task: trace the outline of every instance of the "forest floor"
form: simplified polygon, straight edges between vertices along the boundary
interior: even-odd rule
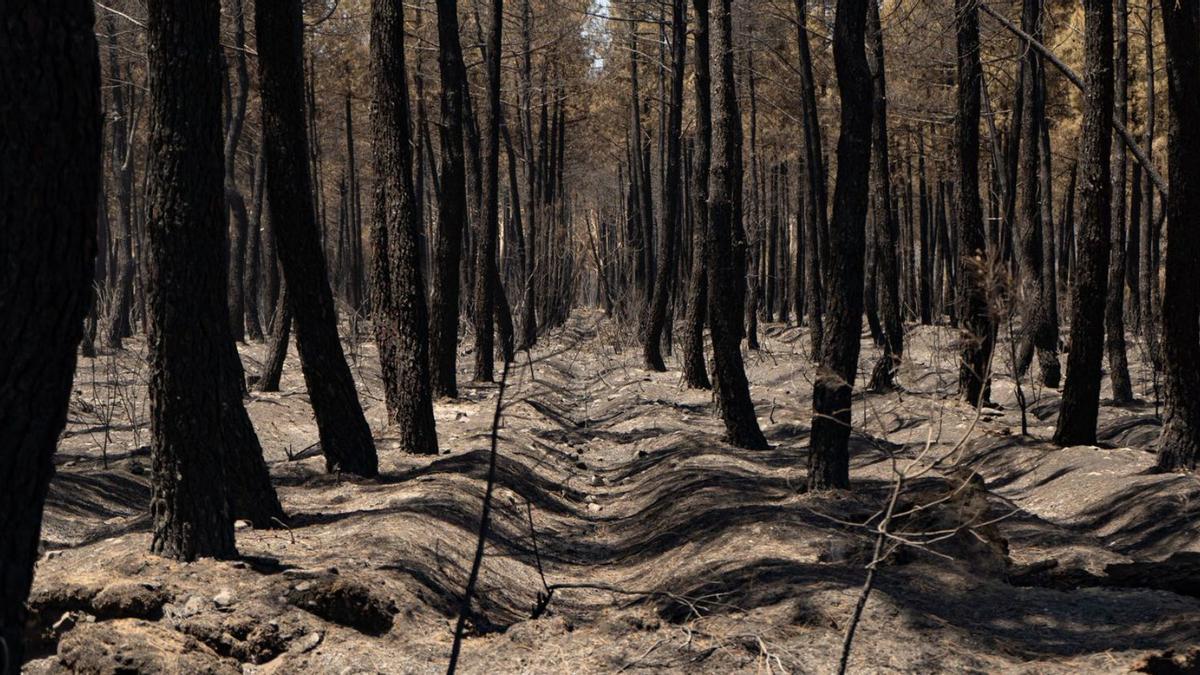
[[[1020,435],[1020,413],[1004,353],[996,357],[995,407],[980,414],[956,401],[951,329],[914,328],[898,379],[904,391],[855,396],[851,491],[816,495],[803,492],[811,403],[807,332],[774,324],[764,326],[761,349],[746,356],[752,392],[771,450],[742,451],[725,444],[708,392],[684,389],[674,356],[666,374],[640,368],[640,351],[600,313],[580,311],[512,366],[503,412],[492,526],[460,668],[467,673],[833,672],[876,540],[865,523],[886,504],[898,465],[962,448],[939,467],[905,483],[893,528],[926,545],[900,547],[881,564],[854,643],[850,672],[1196,672],[1200,665],[1200,478],[1150,473],[1157,426],[1152,403],[1101,408],[1101,447],[1056,448],[1050,444],[1059,393],[1029,388],[1029,437]],[[43,553],[31,601],[32,674],[77,671],[104,673],[432,673],[445,671],[458,607],[475,546],[497,386],[463,385],[460,399],[435,405],[442,456],[425,458],[400,453],[384,424],[378,368],[370,341],[350,345],[361,396],[377,438],[382,474],[376,481],[326,474],[294,350],[289,356],[280,394],[252,393],[248,405],[289,520],[287,529],[236,531],[241,560],[177,563],[148,554],[149,454],[143,342],[130,340],[127,351],[81,361],[46,512]],[[265,347],[241,346],[247,373],[257,373]],[[1152,386],[1139,366],[1134,376],[1137,395],[1153,400]],[[860,384],[879,354],[865,337]],[[462,350],[460,382],[469,382],[470,349]]]

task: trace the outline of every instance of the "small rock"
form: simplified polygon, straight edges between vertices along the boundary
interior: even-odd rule
[[[113,582],[102,589],[92,600],[92,608],[98,616],[106,619],[131,618],[156,619],[160,617],[162,608],[167,600],[166,594],[156,585],[127,581]]]
[[[323,635],[320,631],[315,631],[303,636],[293,643],[291,651],[298,654],[305,653],[314,649],[322,642]]]
[[[193,616],[203,611],[205,604],[205,600],[200,596],[193,594],[185,603],[179,612],[180,617],[188,617]]]
[[[251,528],[251,523],[247,520],[236,520],[235,523],[235,530],[243,530]]]
[[[52,560],[57,558],[62,555],[62,550],[52,550],[46,552],[44,556],[44,560]]]
[[[236,597],[232,590],[225,588],[213,597],[213,603],[218,607],[223,608],[228,607],[236,601]]]
[[[594,513],[602,510],[602,506],[598,504],[594,503],[589,503],[587,507],[589,511]]]
[[[591,486],[601,486],[605,484],[604,479],[598,475],[593,475],[590,482]]]
[[[582,470],[586,470],[588,468],[585,462],[581,461],[579,461],[574,465],[578,468]]]

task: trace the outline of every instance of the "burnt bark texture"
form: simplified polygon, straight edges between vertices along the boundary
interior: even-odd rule
[[[712,151],[709,178],[709,228],[707,241],[709,278],[708,314],[714,354],[717,403],[726,429],[726,440],[736,446],[751,449],[766,449],[767,443],[758,424],[740,349],[743,316],[737,299],[744,291],[737,278],[745,266],[738,261],[736,240],[741,230],[736,196],[741,190],[742,154],[741,119],[734,80],[734,53],[731,6],[731,0],[716,0],[712,14],[712,53],[716,76],[712,81]]]
[[[797,19],[797,40],[799,56],[800,96],[804,146],[803,167],[806,188],[805,201],[805,267],[806,271],[805,295],[808,300],[808,318],[813,358],[819,360],[822,342],[824,305],[823,272],[827,267],[828,216],[827,211],[827,185],[821,131],[819,122],[807,25],[807,0],[795,0]]]
[[[1113,145],[1111,215],[1111,246],[1108,270],[1108,289],[1105,312],[1105,344],[1113,402],[1118,405],[1130,403],[1134,399],[1128,364],[1125,333],[1126,216],[1127,152],[1125,144],[1118,137]],[[1126,0],[1117,0],[1113,4],[1115,22],[1114,85],[1114,117],[1123,124],[1128,123],[1128,9]]]
[[[1195,468],[1200,457],[1200,295],[1195,283],[1195,272],[1200,262],[1200,238],[1196,231],[1194,220],[1200,206],[1200,128],[1196,124],[1200,110],[1200,49],[1196,37],[1200,27],[1200,5],[1194,2],[1177,3],[1173,0],[1162,0],[1161,5],[1167,55],[1168,97],[1170,107],[1168,163],[1171,187],[1167,200],[1167,245],[1161,310],[1165,403],[1163,431],[1158,443],[1158,466],[1163,469]]]
[[[708,0],[692,0],[695,16],[693,33],[694,50],[696,138],[694,175],[695,179],[694,199],[696,204],[693,240],[693,266],[688,284],[688,299],[683,338],[683,374],[686,385],[691,388],[711,389],[712,385],[707,374],[704,353],[704,327],[706,323],[708,296],[707,236],[708,230],[708,181],[712,143],[710,41],[709,35]]]
[[[150,99],[150,126],[147,205],[149,285],[149,396],[151,411],[152,494],[150,509],[153,517],[151,551],[186,562],[202,557],[230,558],[236,555],[231,512],[227,492],[226,438],[222,432],[223,398],[228,391],[231,369],[221,363],[230,356],[229,314],[226,306],[224,209],[219,26],[220,7],[217,0],[157,0],[147,4],[148,72]]]
[[[4,103],[4,122],[0,127],[0,227],[4,243],[0,247],[0,533],[0,638],[6,647],[0,654],[0,671],[18,673],[25,657],[22,645],[28,596],[38,553],[43,506],[54,467],[52,459],[60,433],[65,426],[76,357],[90,300],[96,247],[95,237],[101,178],[101,112],[98,50],[93,31],[93,3],[85,0],[16,0],[0,4],[0,98]]]
[[[498,293],[497,248],[499,221],[498,182],[500,144],[499,133],[501,110],[501,86],[500,55],[503,21],[503,0],[491,0],[490,22],[487,37],[486,63],[487,73],[487,102],[481,205],[476,247],[474,301],[475,346],[474,351],[474,382],[492,382],[494,378],[495,308]]]
[[[681,209],[680,183],[682,146],[681,138],[687,15],[686,0],[672,0],[671,37],[671,84],[666,133],[666,163],[663,183],[661,187],[663,211],[655,280],[647,313],[647,323],[643,340],[643,361],[647,370],[666,371],[661,352],[663,330],[668,319],[667,312],[676,273],[676,247]]]
[[[298,350],[328,469],[370,477],[378,474],[378,461],[374,445],[338,335],[337,321],[311,195],[313,191],[309,165],[304,84],[302,0],[256,3],[256,24],[258,32],[259,71],[265,139],[270,216],[276,235],[276,246],[294,315]]]
[[[956,205],[958,252],[960,257],[959,294],[962,331],[960,337],[959,392],[961,397],[974,407],[988,400],[990,368],[995,332],[989,304],[985,250],[986,245],[979,194],[979,131],[982,73],[979,50],[978,0],[956,0],[957,98],[956,143],[958,182]],[[935,277],[935,287],[941,282]]]
[[[887,111],[887,92],[883,35],[878,7],[875,2],[868,2],[867,29],[870,38],[872,87],[871,176],[875,211],[874,222],[879,312],[884,339],[883,352],[873,369],[869,388],[875,392],[895,388],[894,375],[899,366],[904,347],[904,333],[901,312],[900,277],[900,259],[902,251],[896,212],[892,207],[893,203],[888,142]]]
[[[1095,445],[1104,343],[1104,322],[1111,234],[1111,163],[1113,94],[1113,22],[1111,2],[1103,0],[1084,0],[1085,18],[1085,90],[1079,166],[1080,215],[1075,235],[1077,256],[1070,292],[1070,351],[1068,355],[1066,377],[1054,440],[1060,446]]]
[[[412,189],[409,109],[404,52],[404,17],[402,0],[373,0],[371,19],[370,74],[373,91],[371,118],[376,185],[371,235],[373,250],[371,285],[375,335],[380,357],[388,420],[399,436],[401,451],[420,454],[438,454],[429,375],[428,321],[424,285],[419,266],[420,222]]]
[[[868,0],[838,0],[834,28],[834,58],[841,103],[841,115],[837,155],[837,172],[832,221],[830,230],[825,321],[821,355],[813,396],[813,419],[808,465],[808,486],[810,490],[824,490],[849,487],[849,461],[848,442],[851,429],[851,399],[860,348],[863,308],[865,226],[868,203],[872,128],[872,79],[864,45],[867,9]]]
[[[464,223],[467,217],[466,202],[466,183],[463,129],[465,112],[463,96],[467,76],[460,42],[456,0],[436,0],[439,44],[438,60],[441,80],[442,156],[436,239],[433,248],[433,270],[430,318],[431,384],[435,397],[454,397],[458,395],[456,369],[460,292],[460,264],[462,252]]]
[[[1021,78],[1023,109],[1019,131],[1017,197],[1014,239],[1017,265],[1020,277],[1019,302],[1022,323],[1017,368],[1019,375],[1026,371],[1036,348],[1042,383],[1048,387],[1057,387],[1061,376],[1057,353],[1057,325],[1051,321],[1043,284],[1054,283],[1053,277],[1045,278],[1043,237],[1047,236],[1051,226],[1044,223],[1042,202],[1049,197],[1042,194],[1041,167],[1041,136],[1046,123],[1043,82],[1044,72],[1040,54],[1034,49],[1024,49]],[[1042,0],[1024,0],[1021,19],[1023,30],[1042,41]]]

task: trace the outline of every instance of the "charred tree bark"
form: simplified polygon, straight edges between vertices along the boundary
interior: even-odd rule
[[[712,137],[711,80],[708,0],[692,0],[695,17],[694,38],[695,106],[696,111],[695,188],[695,230],[693,236],[693,267],[688,290],[688,304],[683,337],[683,374],[685,382],[690,388],[711,389],[712,385],[707,375],[704,354],[704,330],[708,301],[708,259],[707,246],[709,225],[708,190]]]
[[[884,46],[878,7],[874,1],[868,1],[867,26],[871,44],[872,106],[872,134],[871,176],[875,198],[875,242],[880,315],[884,337],[884,351],[873,370],[869,387],[872,391],[882,391],[894,388],[894,376],[903,354],[904,338],[901,308],[899,259],[902,254],[898,223],[892,205],[890,162],[888,143],[887,110],[887,93]]]
[[[675,278],[676,245],[680,211],[681,139],[684,75],[686,52],[686,0],[672,0],[671,38],[672,42],[671,81],[669,108],[667,112],[665,179],[661,187],[663,207],[662,228],[659,240],[658,266],[647,315],[647,325],[643,342],[643,360],[647,370],[666,371],[661,352],[663,329],[668,319],[667,308]]]
[[[496,256],[499,214],[498,209],[499,131],[501,110],[500,89],[501,84],[500,55],[503,19],[503,0],[491,0],[490,24],[487,39],[487,78],[486,155],[483,168],[483,189],[475,265],[474,310],[475,341],[474,358],[474,382],[492,382],[494,377],[494,315],[497,290]]]
[[[221,132],[221,78],[219,42],[219,3],[215,0],[162,0],[148,3],[147,31],[151,129],[147,205],[151,284],[149,296],[150,380],[152,478],[153,552],[186,562],[201,557],[227,558],[236,555],[230,506],[227,496],[227,465],[222,434],[223,395],[229,388],[227,367],[212,367],[224,359],[231,340],[224,273],[226,239],[224,235]]]
[[[955,0],[957,43],[957,107],[956,144],[958,179],[956,207],[958,226],[956,230],[961,269],[959,274],[962,327],[959,378],[959,392],[961,397],[973,406],[981,405],[989,399],[989,374],[995,334],[989,303],[984,254],[986,246],[979,195],[978,157],[979,147],[980,93],[982,77],[979,48],[978,0]]]
[[[53,454],[65,423],[83,322],[91,298],[102,146],[99,58],[94,32],[93,3],[83,0],[21,0],[0,4],[0,100],[5,101],[4,123],[0,127],[0,223],[5,243],[0,249],[0,383],[0,495],[0,619],[0,638],[7,648],[0,652],[0,671],[18,673],[24,661],[25,607],[38,554],[43,505],[54,469]]]
[[[435,241],[430,326],[431,366],[431,382],[434,395],[441,397],[457,397],[456,365],[460,292],[459,270],[463,243],[463,227],[466,216],[466,188],[463,128],[464,112],[463,93],[466,81],[466,73],[460,42],[456,0],[437,0],[437,16],[439,43],[439,66],[441,82],[442,156],[441,190],[438,202],[437,236]]]
[[[872,111],[872,80],[864,46],[867,4],[874,0],[838,0],[834,32],[834,58],[841,101],[841,109],[833,219],[830,230],[826,319],[818,376],[814,384],[812,429],[808,465],[808,486],[810,490],[849,488],[849,459],[848,444],[851,428],[851,399],[860,348],[863,306],[864,245],[870,170]]]
[[[713,14],[712,52],[717,75],[712,82],[712,151],[709,179],[709,223],[708,242],[709,296],[708,311],[715,365],[716,396],[726,430],[726,440],[736,446],[751,449],[766,449],[767,443],[759,427],[744,368],[740,347],[742,316],[740,311],[729,311],[741,305],[735,301],[741,290],[736,278],[738,271],[745,268],[736,261],[735,233],[742,228],[734,221],[741,214],[736,207],[736,191],[740,190],[742,166],[742,134],[734,75],[731,0],[717,0]],[[705,21],[708,12],[701,12],[697,2],[697,22]]]
[[[287,353],[293,319],[285,284],[280,291],[273,315],[272,323],[274,331],[268,344],[267,354],[257,386],[257,390],[261,392],[274,392],[279,391],[281,377]]]
[[[1196,38],[1200,28],[1200,4],[1162,0],[1161,5],[1167,55],[1168,90],[1170,109],[1168,162],[1171,187],[1167,200],[1167,245],[1161,311],[1163,347],[1165,406],[1163,431],[1158,443],[1158,467],[1165,470],[1194,469],[1200,456],[1200,296],[1195,284],[1195,272],[1200,262],[1200,238],[1195,229],[1194,219],[1200,208],[1200,130],[1196,122],[1200,115],[1200,50]]]
[[[1126,223],[1125,210],[1126,204],[1127,152],[1125,145],[1118,139],[1114,145],[1112,162],[1111,243],[1108,271],[1108,291],[1105,310],[1105,344],[1114,404],[1120,405],[1134,401],[1126,350],[1124,313],[1125,309]],[[1114,100],[1116,118],[1123,125],[1128,123],[1128,12],[1126,0],[1117,0],[1113,5],[1115,20]]]
[[[823,287],[824,271],[828,266],[826,241],[829,231],[827,209],[827,185],[823,152],[823,144],[817,108],[811,53],[809,45],[807,22],[807,0],[795,0],[797,19],[797,41],[799,54],[800,96],[804,146],[803,169],[807,187],[806,200],[806,237],[805,248],[809,253],[806,263],[806,296],[808,300],[808,317],[814,361],[819,359],[823,337],[824,294]]]
[[[333,299],[328,280],[316,217],[310,197],[312,186],[306,154],[302,18],[301,0],[256,3],[261,95],[267,157],[267,178],[272,224],[276,228],[278,253],[296,321],[297,344],[328,470],[338,470],[369,477],[378,473],[378,461],[371,433],[364,416],[338,334]]]
[[[236,177],[236,158],[244,125],[249,89],[249,80],[245,47],[245,36],[243,0],[230,0],[229,10],[233,24],[233,72],[235,77],[236,91],[232,85],[227,88],[230,94],[227,101],[227,121],[224,140],[225,171],[224,184],[225,200],[228,206],[229,248],[228,300],[230,321],[233,338],[239,342],[245,342],[245,298],[243,281],[247,249],[246,241],[248,234],[249,220],[244,197],[238,187]]]
[[[1043,93],[1044,70],[1040,55],[1034,49],[1025,49],[1022,66],[1023,111],[1018,143],[1018,177],[1013,185],[1018,192],[1014,234],[1017,264],[1020,276],[1020,307],[1022,322],[1019,352],[1016,367],[1019,376],[1025,373],[1036,348],[1042,382],[1045,386],[1056,387],[1061,376],[1057,353],[1057,325],[1050,323],[1043,286],[1055,282],[1044,277],[1043,240],[1053,226],[1042,222],[1042,201],[1050,197],[1042,194],[1041,167],[1041,137],[1046,123]],[[1023,0],[1022,28],[1041,42],[1042,24],[1042,0]]]
[[[412,190],[411,131],[404,48],[404,21],[402,0],[373,0],[371,12],[370,73],[373,95],[371,119],[376,182],[372,233],[373,259],[371,281],[373,316],[383,378],[388,421],[398,433],[402,452],[437,455],[438,449],[429,376],[429,335],[424,283],[419,268],[420,222]]]
[[[1111,1],[1085,0],[1085,91],[1079,167],[1081,210],[1077,234],[1077,265],[1071,289],[1070,351],[1068,357],[1066,378],[1054,440],[1060,446],[1095,445],[1103,354],[1104,320],[1111,232],[1111,162],[1113,95],[1113,22]]]
[[[115,249],[115,259],[111,270],[107,310],[101,320],[99,328],[101,346],[110,349],[121,349],[122,339],[130,334],[130,316],[132,308],[135,265],[133,254],[135,231],[133,215],[133,158],[131,136],[132,128],[131,117],[125,96],[126,85],[118,84],[111,89],[112,119],[109,125],[111,132],[111,163],[117,210],[117,216],[112,243]],[[119,47],[114,16],[110,12],[106,18],[109,79],[123,84],[127,79],[128,69],[123,73],[118,59]]]

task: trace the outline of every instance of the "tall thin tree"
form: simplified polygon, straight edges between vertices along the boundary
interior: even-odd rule
[[[370,74],[373,92],[371,117],[376,183],[372,231],[373,256],[371,286],[376,340],[379,350],[388,419],[399,435],[402,451],[437,455],[437,442],[430,385],[428,322],[424,285],[419,265],[420,221],[412,191],[411,132],[404,49],[404,17],[402,0],[373,0],[371,14]]]
[[[956,71],[957,109],[955,150],[957,154],[958,185],[956,205],[958,252],[962,269],[959,273],[962,328],[959,379],[960,396],[972,405],[980,405],[989,398],[989,374],[995,334],[989,303],[984,254],[986,244],[979,195],[979,132],[982,74],[979,39],[978,0],[955,0],[957,66]],[[935,274],[935,287],[941,282]]]
[[[1195,123],[1200,117],[1200,49],[1196,37],[1200,30],[1200,3],[1162,0],[1161,5],[1166,48],[1170,120],[1169,125],[1168,164],[1171,186],[1167,199],[1167,238],[1161,313],[1165,400],[1164,426],[1158,445],[1158,466],[1163,469],[1195,468],[1200,457],[1200,299],[1194,276],[1200,262],[1200,240],[1194,223],[1200,207],[1200,127]]]
[[[338,334],[334,303],[327,273],[313,200],[312,178],[309,172],[303,57],[303,21],[301,0],[280,0],[276,2],[256,2],[259,73],[265,141],[270,218],[276,233],[276,245],[296,326],[296,341],[328,471],[338,470],[369,477],[378,474],[378,461],[371,433],[364,416]]]
[[[713,13],[712,54],[716,75],[712,82],[712,153],[709,178],[709,207],[708,258],[709,282],[708,313],[715,361],[714,375],[718,405],[726,430],[726,438],[732,445],[752,449],[762,449],[768,446],[757,421],[741,354],[742,312],[729,310],[741,304],[734,301],[745,291],[736,278],[745,265],[738,263],[736,239],[741,229],[736,194],[740,192],[742,167],[742,136],[739,107],[734,79],[734,53],[731,0],[717,0]]]
[[[438,201],[437,236],[434,244],[430,328],[431,364],[431,381],[434,396],[456,397],[458,393],[456,367],[460,294],[460,264],[462,255],[464,223],[467,217],[466,200],[466,175],[463,132],[465,111],[463,96],[467,77],[459,36],[457,0],[436,0],[439,47],[438,59],[441,83],[442,157],[441,189]]]
[[[1085,85],[1079,168],[1081,208],[1076,235],[1077,261],[1070,293],[1070,350],[1067,363],[1067,371],[1054,440],[1060,446],[1095,444],[1103,355],[1105,302],[1107,288],[1111,230],[1111,173],[1112,117],[1114,97],[1113,72],[1113,27],[1112,4],[1107,0],[1084,0],[1085,18]]]
[[[643,364],[650,370],[665,371],[666,367],[662,359],[661,348],[663,330],[667,319],[667,311],[676,272],[676,247],[681,209],[681,194],[680,187],[682,142],[681,137],[684,70],[686,55],[686,0],[672,0],[671,35],[671,87],[667,113],[666,144],[666,162],[664,180],[661,186],[663,210],[655,279],[649,307],[646,315],[647,323],[643,340]]]
[[[810,490],[849,488],[849,461],[848,444],[851,428],[851,400],[860,349],[863,309],[865,224],[868,204],[872,126],[872,80],[864,45],[868,0],[838,0],[834,28],[834,58],[841,101],[841,111],[833,217],[830,230],[825,323],[819,369],[813,392],[813,420],[808,462],[808,485]]]

